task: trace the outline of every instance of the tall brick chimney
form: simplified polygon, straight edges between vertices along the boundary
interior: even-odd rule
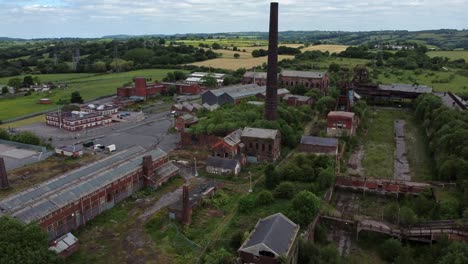
[[[276,120],[278,117],[277,108],[278,100],[277,96],[278,82],[278,2],[272,2],[270,6],[270,15],[269,36],[268,59],[267,84],[266,92],[265,113],[265,120]]]
[[[143,157],[143,172],[144,176],[149,177],[151,177],[153,174],[154,169],[153,168],[153,162],[151,154]]]
[[[135,96],[145,97],[146,99],[146,79],[142,77],[136,77],[135,79],[134,77],[135,89]]]
[[[190,225],[191,223],[191,211],[189,197],[189,188],[187,184],[184,184],[183,187],[182,204],[182,208],[183,212],[182,219],[184,225]]]
[[[9,183],[7,175],[5,163],[3,157],[0,157],[0,189],[5,189],[9,188]]]

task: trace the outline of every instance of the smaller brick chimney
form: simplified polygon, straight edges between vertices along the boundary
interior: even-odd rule
[[[5,163],[3,157],[0,157],[0,189],[5,189],[9,188],[9,183],[7,175]]]
[[[151,154],[143,157],[143,172],[144,176],[149,177],[151,177],[153,174],[154,169],[153,168],[153,162]]]
[[[182,220],[184,225],[190,225],[191,223],[191,212],[189,194],[189,188],[187,184],[184,184],[183,188],[182,203],[182,207],[183,213]]]

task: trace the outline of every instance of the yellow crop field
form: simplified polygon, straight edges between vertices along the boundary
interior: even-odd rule
[[[339,53],[345,50],[349,46],[343,45],[314,45],[316,46],[311,46],[301,49],[302,52],[308,51],[312,51],[316,50],[324,52],[329,51],[327,52],[334,53]]]
[[[256,66],[261,66],[262,64],[267,62],[267,57],[262,57],[254,58],[250,56],[250,58],[246,58],[242,59],[242,58],[237,59],[231,58],[218,58],[214,59],[190,64],[191,65],[203,66],[207,67],[220,68],[232,70],[236,70],[240,68],[244,68],[248,69],[252,68]],[[279,55],[278,60],[291,59],[295,56],[285,55]]]

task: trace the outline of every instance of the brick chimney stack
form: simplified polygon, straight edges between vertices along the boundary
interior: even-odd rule
[[[187,184],[184,184],[183,186],[182,205],[183,214],[182,218],[184,226],[185,225],[190,225],[191,223],[191,212],[189,194],[189,188]]]
[[[265,119],[273,121],[277,120],[278,116],[277,109],[278,100],[277,96],[278,82],[278,2],[272,2],[270,6],[270,15],[269,36],[268,59],[267,82],[266,94],[265,109]]]
[[[151,177],[153,174],[154,169],[153,168],[153,162],[151,154],[143,157],[143,172],[144,176],[149,177]]]
[[[3,157],[0,157],[0,189],[5,189],[9,188],[9,183],[7,175],[5,163]]]

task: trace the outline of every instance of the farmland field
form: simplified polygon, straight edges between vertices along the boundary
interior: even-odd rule
[[[442,57],[446,57],[450,59],[451,60],[463,59],[466,61],[468,61],[468,51],[463,51],[459,50],[461,51],[431,51],[427,52],[427,55],[431,57],[435,57],[439,56]]]
[[[308,51],[312,51],[316,50],[324,52],[328,51],[330,53],[339,53],[345,50],[349,47],[345,45],[314,45],[316,46],[311,46],[301,49],[302,52]]]
[[[193,63],[189,65],[205,66],[208,67],[228,69],[232,70],[236,70],[240,68],[248,68],[246,69],[252,68],[256,66],[261,66],[262,64],[267,62],[267,57],[262,57],[254,58],[250,56],[250,58],[246,58],[242,59],[242,58],[237,59],[231,58],[218,58],[201,62]],[[286,55],[279,55],[278,61],[285,59],[291,59],[295,56]]]
[[[140,70],[121,73],[107,74],[55,74],[33,75],[38,76],[43,81],[54,81],[67,83],[68,88],[64,89],[60,88],[44,93],[35,93],[29,96],[19,97],[12,99],[0,99],[0,120],[9,119],[49,109],[56,107],[56,103],[61,99],[69,100],[72,91],[79,91],[84,100],[90,100],[102,96],[115,94],[117,88],[124,84],[132,81],[133,77],[142,76],[147,78],[151,78],[153,82],[156,80],[161,80],[169,72],[174,71],[167,69],[148,69],[146,70]],[[50,98],[54,104],[50,105],[42,105],[37,103],[40,98]],[[5,84],[11,77],[0,79],[0,84]]]

